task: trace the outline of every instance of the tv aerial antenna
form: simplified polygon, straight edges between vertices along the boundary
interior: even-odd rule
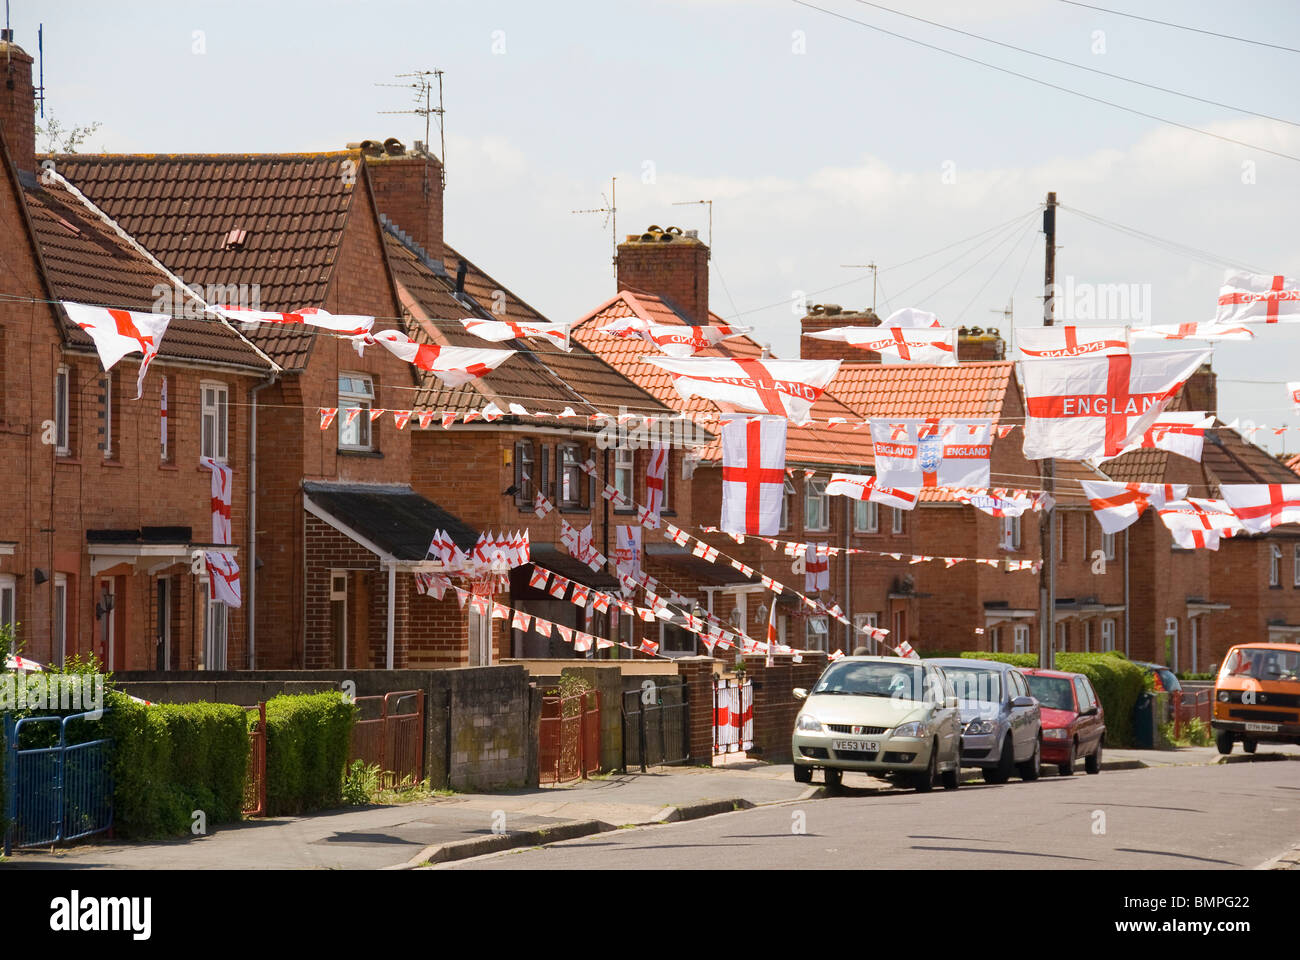
[[[603,206],[599,208],[589,208],[570,211],[574,214],[602,214],[602,229],[607,226],[611,226],[611,239],[612,257],[611,261],[615,266],[615,275],[617,262],[616,189],[616,183],[617,177],[611,177],[611,185],[610,194],[608,198],[602,193]]]
[[[403,82],[374,84],[378,86],[405,89],[412,91],[415,106],[411,109],[377,111],[382,115],[414,115],[423,117],[425,124],[424,145],[428,149],[432,117],[436,117],[440,135],[440,154],[439,159],[442,169],[442,179],[444,189],[446,184],[445,114],[443,94],[443,70],[435,69],[396,74],[395,79]],[[437,89],[437,106],[433,101],[433,92],[435,84]]]

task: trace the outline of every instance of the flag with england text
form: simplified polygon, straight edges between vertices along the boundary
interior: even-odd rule
[[[668,372],[673,377],[673,386],[683,399],[699,396],[718,402],[732,404],[745,409],[787,418],[798,425],[809,422],[811,408],[838,371],[840,360],[801,360],[702,358],[675,358],[650,356],[646,361]]]

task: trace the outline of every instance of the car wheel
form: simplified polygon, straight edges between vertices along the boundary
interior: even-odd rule
[[[1243,750],[1248,754],[1253,754],[1256,752],[1257,744],[1254,740],[1244,739],[1242,743]]]
[[[1030,760],[1018,765],[1019,776],[1024,781],[1033,781],[1038,779],[1041,771],[1041,737],[1035,740],[1034,752]]]
[[[952,769],[942,774],[942,784],[945,790],[956,790],[960,785],[961,777],[960,752],[959,748],[954,753],[954,765]]]
[[[1077,743],[1071,740],[1065,761],[1057,765],[1059,775],[1068,777],[1073,775],[1075,766]]]
[[[823,771],[824,783],[827,790],[832,792],[840,790],[842,782],[842,773],[839,769],[825,768]]]
[[[810,783],[812,780],[813,768],[810,766],[801,766],[797,764],[793,768],[793,774],[795,782],[800,783]]]
[[[1094,775],[1100,773],[1103,754],[1103,741],[1099,739],[1094,752],[1085,758],[1085,770],[1087,774]]]
[[[913,786],[917,792],[930,792],[933,788],[937,771],[937,763],[938,745],[936,740],[932,745],[927,768],[923,773],[914,775]]]
[[[1233,738],[1231,733],[1225,730],[1221,730],[1216,734],[1215,743],[1219,753],[1223,755],[1227,755],[1231,753],[1233,748]]]
[[[1015,766],[1014,759],[1014,750],[1009,733],[1003,743],[1002,751],[996,768],[982,770],[982,775],[985,782],[992,784],[1001,784],[1008,781]]]

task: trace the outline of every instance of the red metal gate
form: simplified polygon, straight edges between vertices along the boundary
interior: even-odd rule
[[[585,777],[599,770],[601,745],[600,716],[600,696],[598,691],[591,690],[568,697],[543,696],[539,729],[539,782],[544,783],[561,783]]]
[[[245,816],[265,816],[267,809],[266,786],[266,704],[262,700],[256,708],[245,708],[258,711],[258,718],[249,730],[250,752],[248,771],[245,783],[244,801],[242,811]]]
[[[1191,720],[1197,718],[1202,719],[1208,728],[1211,718],[1213,687],[1203,689],[1175,691],[1172,695],[1172,707],[1175,739],[1181,735],[1182,727]]]
[[[382,697],[376,696],[355,698],[361,716],[353,726],[348,765],[359,758],[367,767],[378,766],[381,772],[381,788],[391,788],[423,781],[424,729],[424,690],[393,691]]]
[[[753,679],[715,678],[713,686],[714,718],[713,731],[714,755],[746,751],[752,748],[754,723],[753,710]]]

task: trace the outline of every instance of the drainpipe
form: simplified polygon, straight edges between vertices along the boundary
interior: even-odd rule
[[[386,670],[394,670],[395,621],[396,562],[390,562],[388,569],[387,622],[386,645]]]
[[[273,373],[266,381],[250,389],[249,470],[249,506],[248,561],[250,569],[248,579],[249,596],[246,615],[249,670],[256,670],[256,647],[255,642],[257,562],[256,544],[257,504],[257,393],[273,385],[278,381],[278,373]]]
[[[1130,530],[1126,527],[1125,532],[1124,567],[1124,599],[1125,603],[1124,626],[1124,650],[1126,658],[1130,657],[1130,573],[1130,559],[1129,544]]]
[[[851,582],[851,558],[852,526],[854,519],[855,502],[846,499],[843,506],[845,516],[844,549],[843,557],[844,571],[845,616],[849,623],[845,626],[845,652],[851,655],[855,644],[854,629],[853,625],[854,621]]]

